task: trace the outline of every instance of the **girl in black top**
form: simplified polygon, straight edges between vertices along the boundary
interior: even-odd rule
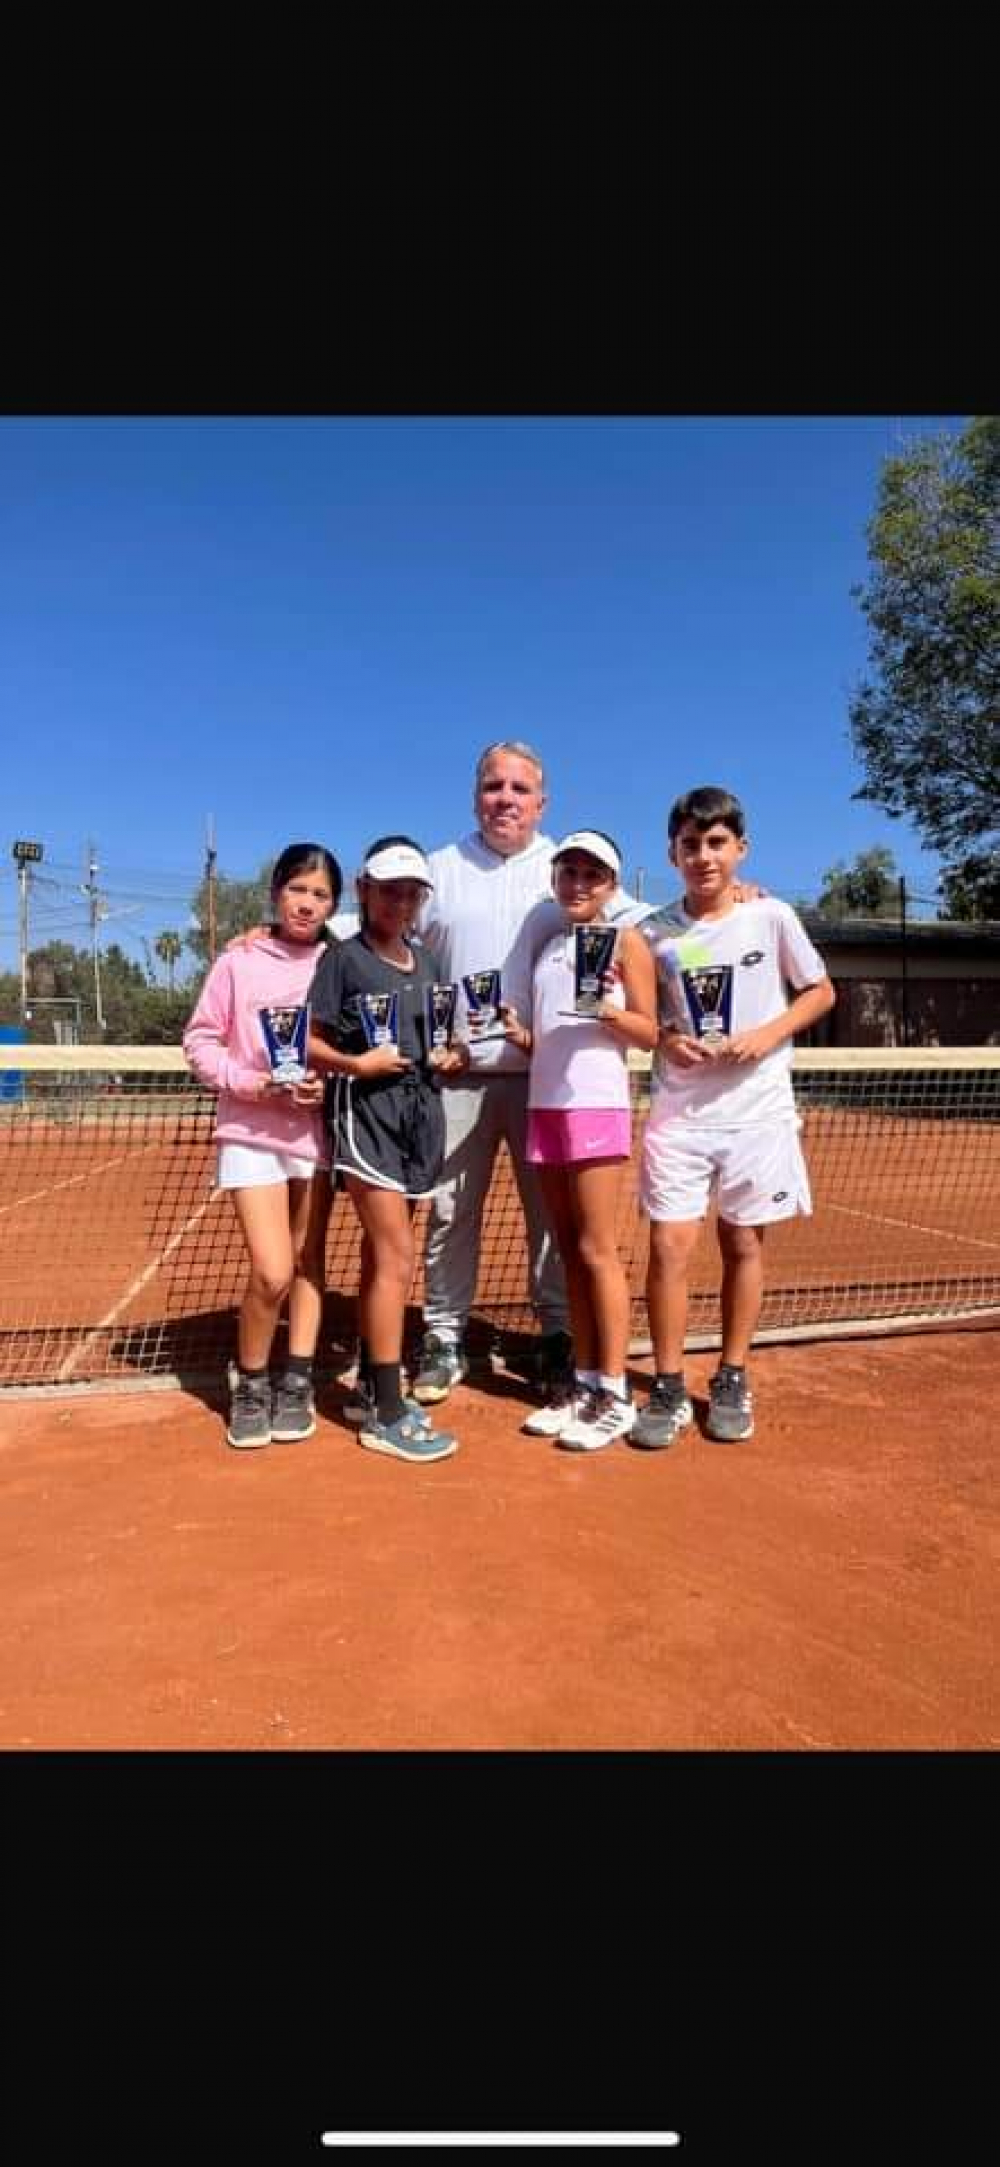
[[[407,836],[380,837],[368,850],[357,886],[362,929],[355,938],[328,948],[311,986],[310,1063],[332,1079],[327,1104],[334,1170],[342,1174],[363,1232],[358,1308],[361,1349],[359,1375],[366,1411],[359,1434],[368,1448],[419,1461],[443,1458],[457,1450],[454,1436],[435,1433],[422,1409],[401,1397],[401,1362],[404,1310],[414,1271],[413,1209],[417,1200],[432,1194],[440,1176],[444,1152],[444,1121],[439,1078],[469,1065],[464,1044],[434,1049],[428,1042],[424,991],[436,978],[428,953],[410,942],[410,931],[433,880],[422,850]],[[388,1034],[395,1001],[395,1033]]]

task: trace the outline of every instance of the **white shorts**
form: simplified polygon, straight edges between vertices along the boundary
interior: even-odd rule
[[[640,1198],[648,1217],[655,1221],[688,1222],[705,1218],[713,1188],[719,1216],[734,1225],[761,1226],[800,1214],[811,1215],[812,1207],[808,1176],[799,1138],[800,1121],[793,1120],[727,1129],[695,1126],[677,1121],[647,1124],[642,1147]]]
[[[302,1156],[261,1147],[225,1142],[219,1145],[218,1159],[217,1186],[225,1190],[275,1185],[293,1180],[309,1181],[317,1171],[328,1171],[328,1165]]]

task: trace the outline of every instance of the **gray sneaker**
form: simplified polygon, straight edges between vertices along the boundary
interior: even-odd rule
[[[369,1449],[407,1460],[429,1462],[453,1455],[457,1449],[457,1439],[449,1433],[435,1433],[426,1420],[415,1418],[405,1411],[394,1423],[382,1423],[374,1416],[368,1416],[359,1431],[359,1442]]]
[[[461,1342],[443,1338],[430,1331],[424,1337],[420,1352],[418,1368],[412,1387],[413,1395],[418,1402],[433,1404],[446,1398],[452,1387],[467,1375],[467,1363]]]
[[[654,1382],[648,1401],[639,1414],[628,1439],[631,1444],[647,1449],[665,1449],[671,1445],[693,1419],[693,1406],[685,1391],[670,1388]]]
[[[250,1448],[268,1445],[272,1436],[272,1390],[270,1378],[250,1378],[237,1371],[232,1384],[229,1423],[227,1434],[230,1445],[239,1448]]]
[[[719,1441],[740,1441],[753,1436],[753,1400],[745,1371],[721,1367],[709,1381],[709,1409],[706,1426],[706,1436]]]
[[[272,1404],[271,1436],[274,1441],[296,1441],[312,1435],[315,1430],[315,1406],[311,1378],[294,1372],[286,1372],[275,1382]]]

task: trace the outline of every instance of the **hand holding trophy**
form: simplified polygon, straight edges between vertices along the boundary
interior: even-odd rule
[[[307,1051],[309,1024],[309,1003],[284,1007],[272,1006],[261,1008],[258,1013],[270,1070],[270,1083],[283,1088],[293,1088],[303,1084],[308,1072]]]
[[[732,1000],[733,966],[727,965],[683,969],[682,976],[686,999],[695,1034],[705,1054],[715,1057],[728,1055]]]
[[[501,974],[498,968],[464,974],[462,981],[468,1003],[468,1028],[470,1041],[476,1042],[505,1036],[500,1018],[501,1004]]]
[[[559,1013],[579,1019],[599,1020],[602,1003],[607,997],[606,979],[613,970],[617,939],[617,929],[596,921],[577,924],[574,929],[574,1006]]]
[[[368,1048],[365,1054],[357,1057],[361,1073],[368,1076],[390,1074],[409,1068],[413,1064],[399,1051],[398,1034],[399,995],[394,992],[368,992],[357,994],[355,1003]]]

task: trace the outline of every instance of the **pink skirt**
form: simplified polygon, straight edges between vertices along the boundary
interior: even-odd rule
[[[629,1109],[531,1109],[527,1115],[526,1158],[529,1163],[555,1165],[585,1161],[629,1158],[631,1151],[631,1115]]]

